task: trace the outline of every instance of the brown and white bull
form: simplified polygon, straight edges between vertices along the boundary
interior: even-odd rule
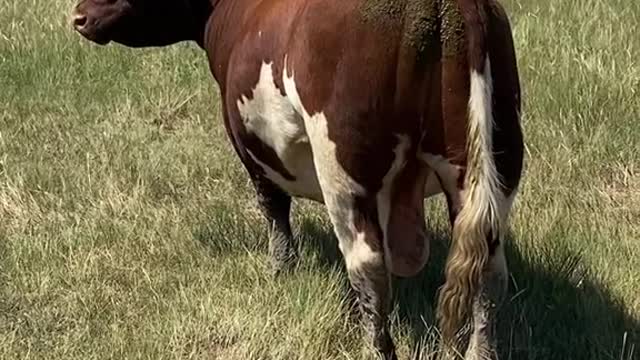
[[[443,192],[447,197],[452,229],[452,243],[445,270],[446,282],[439,293],[438,318],[445,343],[459,347],[466,344],[465,359],[496,358],[492,329],[495,308],[506,286],[507,272],[503,243],[508,214],[520,179],[524,147],[519,119],[520,89],[510,25],[502,8],[495,0],[81,0],[73,12],[73,26],[86,38],[102,45],[112,41],[133,47],[162,46],[182,41],[194,41],[207,52],[211,71],[220,88],[226,131],[254,184],[264,213],[271,225],[270,252],[277,270],[289,267],[297,257],[289,221],[291,196],[301,197],[325,203],[345,259],[351,285],[356,292],[369,342],[384,359],[396,359],[388,323],[391,275],[413,276],[426,264],[430,247],[425,235],[423,198]],[[472,330],[462,342],[459,335],[467,323]]]

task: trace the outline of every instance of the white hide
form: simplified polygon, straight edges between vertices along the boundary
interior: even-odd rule
[[[428,153],[421,153],[417,156],[430,167],[433,171],[427,179],[425,190],[425,197],[429,197],[437,194],[443,191],[442,186],[450,195],[454,203],[460,204],[460,191],[457,187],[457,183],[461,168],[460,166],[452,164],[449,160],[441,155],[436,155]]]

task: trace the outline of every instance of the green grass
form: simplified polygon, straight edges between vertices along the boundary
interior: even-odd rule
[[[302,267],[291,275],[272,280],[267,270],[265,225],[258,214],[250,183],[224,135],[215,89],[203,55],[194,45],[182,44],[165,49],[131,50],[118,46],[94,47],[71,31],[67,23],[71,1],[0,0],[0,359],[358,359],[361,335],[351,310],[346,279],[331,229],[322,207],[297,201],[294,218],[303,253]],[[513,24],[525,99],[523,122],[527,144],[526,175],[514,210],[509,256],[512,278],[509,298],[501,313],[500,338],[503,359],[640,359],[640,52],[640,2],[625,0],[506,0]],[[433,348],[433,306],[449,235],[442,198],[426,201],[434,249],[428,268],[416,279],[396,281],[393,328],[402,358],[420,352],[426,359]]]

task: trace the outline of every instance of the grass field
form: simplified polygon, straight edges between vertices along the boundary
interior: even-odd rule
[[[202,53],[190,43],[164,49],[132,50],[117,46],[95,47],[72,32],[67,22],[72,0],[0,0],[0,359],[359,359],[360,333],[350,309],[346,277],[324,208],[303,201],[295,202],[294,220],[304,257],[297,272],[274,280],[268,273],[266,227],[258,212],[251,187],[223,132],[216,92]],[[525,178],[514,210],[509,259],[512,276],[509,297],[501,312],[500,339],[502,359],[640,359],[640,35],[640,2],[625,0],[505,0],[514,28],[525,101],[523,121],[527,145]],[[428,267],[417,279],[395,281],[393,329],[402,359],[420,355],[426,360],[433,349],[433,306],[449,235],[442,198],[426,201],[434,251]]]

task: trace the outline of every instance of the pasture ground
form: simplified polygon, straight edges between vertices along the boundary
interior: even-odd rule
[[[293,274],[274,280],[267,270],[265,225],[258,213],[248,179],[224,135],[216,93],[203,54],[191,43],[163,49],[131,50],[118,46],[96,47],[71,31],[67,17],[73,0],[0,0],[0,359],[358,359],[360,333],[349,312],[348,285],[332,232],[321,206],[296,201],[294,219],[303,254],[301,267]],[[514,28],[525,101],[523,121],[527,146],[526,174],[514,211],[509,257],[512,274],[509,297],[501,312],[500,341],[502,359],[640,359],[640,35],[640,2],[625,0],[505,0]],[[416,279],[395,281],[393,329],[402,359],[420,353],[426,360],[433,349],[433,305],[449,234],[442,198],[426,201],[434,251],[427,269]]]

